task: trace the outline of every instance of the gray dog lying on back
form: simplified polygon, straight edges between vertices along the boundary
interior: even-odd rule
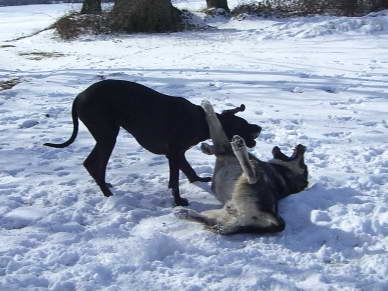
[[[211,104],[204,100],[201,105],[205,110],[212,140],[214,145],[202,144],[202,149],[204,153],[216,155],[216,163],[214,171],[212,189],[217,199],[223,203],[223,208],[205,211],[200,213],[190,209],[180,209],[175,213],[179,217],[203,223],[212,230],[222,234],[229,234],[246,232],[259,233],[273,233],[282,231],[285,227],[285,222],[278,214],[278,201],[288,195],[300,192],[308,186],[308,171],[304,161],[304,154],[306,149],[302,144],[296,147],[292,156],[288,157],[282,153],[278,147],[274,147],[272,153],[274,158],[268,162],[263,162],[248,152],[244,139],[239,136],[234,136],[232,142],[229,142]]]

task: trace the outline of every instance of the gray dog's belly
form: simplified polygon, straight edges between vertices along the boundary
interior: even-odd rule
[[[237,159],[233,156],[224,156],[222,157],[217,157],[213,178],[212,190],[213,190],[215,196],[221,203],[225,204],[229,200],[231,200],[234,189],[237,181],[242,174],[242,170],[240,165]]]

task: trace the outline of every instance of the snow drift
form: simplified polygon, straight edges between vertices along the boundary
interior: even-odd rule
[[[388,135],[388,109],[386,12],[359,18],[324,17],[274,20],[252,19],[227,21],[220,19],[205,20],[219,30],[155,35],[87,36],[72,42],[62,42],[50,31],[18,41],[3,41],[43,27],[72,6],[62,4],[0,8],[0,81],[18,78],[20,82],[11,89],[0,91],[0,290],[330,290],[387,290],[388,286],[388,206],[388,150],[386,146]],[[201,225],[176,219],[172,212],[170,194],[167,188],[168,170],[166,159],[144,151],[128,133],[121,132],[108,169],[108,181],[114,185],[114,196],[105,199],[81,165],[93,146],[93,140],[85,128],[81,127],[77,141],[66,149],[51,149],[41,146],[46,141],[58,142],[69,137],[72,128],[70,110],[74,96],[92,83],[105,78],[115,78],[139,82],[167,94],[183,96],[198,104],[205,98],[209,99],[218,111],[243,103],[248,107],[241,115],[251,122],[263,126],[263,131],[252,153],[263,159],[271,158],[270,150],[276,144],[286,151],[300,142],[307,146],[306,161],[310,171],[310,186],[306,191],[287,198],[280,205],[280,214],[287,223],[285,231],[275,236],[240,235],[225,237],[204,230]],[[218,206],[207,184],[189,184],[183,176],[180,185],[183,195],[191,201],[190,207],[199,211]],[[212,174],[215,159],[202,154],[197,146],[188,152],[188,159],[200,175]],[[199,2],[183,1],[179,5],[191,6]]]

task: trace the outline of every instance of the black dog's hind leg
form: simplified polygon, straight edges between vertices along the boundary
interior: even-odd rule
[[[119,127],[109,127],[100,125],[97,129],[90,126],[87,123],[86,125],[96,141],[96,145],[92,151],[84,162],[85,167],[89,173],[94,179],[100,188],[104,195],[104,196],[108,197],[113,195],[109,188],[111,185],[105,182],[106,169],[109,158],[113,150],[119,130]]]
[[[167,156],[169,163],[169,168],[170,172],[169,179],[169,188],[172,189],[172,193],[174,200],[174,206],[188,206],[188,200],[180,196],[179,187],[179,156],[176,154],[168,154]]]
[[[211,181],[211,177],[199,177],[191,166],[186,159],[186,158],[183,152],[182,154],[179,155],[179,160],[180,164],[179,166],[180,168],[189,180],[191,184],[192,183],[197,181],[204,182],[209,182]]]

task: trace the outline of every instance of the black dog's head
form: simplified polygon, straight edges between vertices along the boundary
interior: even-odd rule
[[[241,112],[245,110],[245,106],[243,103],[241,106],[234,109],[228,110],[223,111],[222,113],[217,115],[229,140],[231,140],[234,135],[238,135],[242,137],[245,141],[247,146],[250,148],[254,147],[256,144],[255,140],[259,135],[261,131],[261,127],[255,124],[250,124],[244,119],[235,115],[236,113]]]

